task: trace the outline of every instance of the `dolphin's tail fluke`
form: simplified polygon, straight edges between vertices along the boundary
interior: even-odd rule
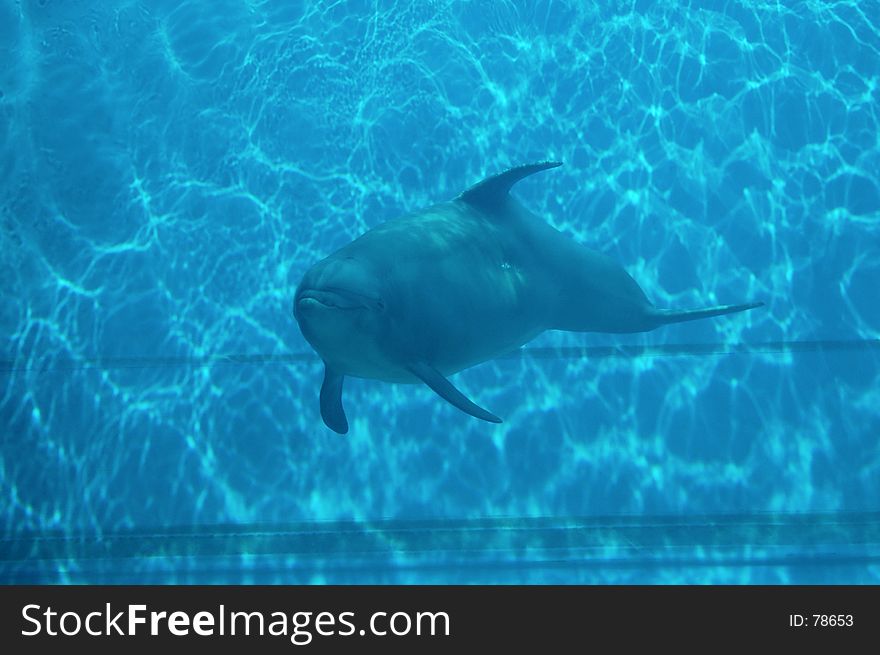
[[[763,302],[720,306],[697,310],[680,311],[665,309],[655,309],[652,313],[652,318],[656,323],[656,327],[668,324],[696,320],[745,311],[764,306]]]

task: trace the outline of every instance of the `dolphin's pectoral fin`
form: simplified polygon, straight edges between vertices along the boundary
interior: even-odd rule
[[[512,168],[502,173],[487,178],[460,194],[459,199],[470,204],[487,209],[493,209],[501,206],[512,186],[525,177],[550,168],[561,166],[562,162],[541,162]]]
[[[325,372],[320,394],[320,408],[322,418],[327,427],[340,434],[346,434],[349,428],[342,402],[342,392],[344,375],[334,370],[325,363]]]
[[[416,363],[409,366],[408,370],[421,380],[436,393],[449,403],[468,414],[483,420],[494,423],[502,423],[501,419],[493,414],[475,404],[457,389],[453,384],[434,368],[424,363]]]

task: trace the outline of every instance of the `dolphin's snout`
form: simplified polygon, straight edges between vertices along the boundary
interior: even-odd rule
[[[298,320],[303,313],[321,310],[328,311],[340,311],[367,310],[381,313],[385,311],[385,304],[369,267],[352,257],[342,257],[332,256],[317,264],[307,272],[297,290],[294,300],[293,311]]]
[[[320,306],[331,309],[343,310],[364,309],[371,309],[382,302],[380,299],[364,294],[346,289],[336,288],[324,288],[320,289],[306,289],[298,294],[295,305],[301,309],[311,306]]]

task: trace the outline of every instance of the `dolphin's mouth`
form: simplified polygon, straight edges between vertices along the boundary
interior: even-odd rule
[[[328,288],[324,289],[305,289],[298,294],[296,300],[296,306],[300,308],[319,306],[326,308],[341,310],[351,310],[367,308],[373,308],[381,304],[381,300],[343,289],[335,288]]]

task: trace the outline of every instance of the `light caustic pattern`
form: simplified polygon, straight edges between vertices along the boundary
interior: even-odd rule
[[[82,365],[91,358],[197,358],[223,354],[308,352],[290,313],[293,288],[310,264],[381,221],[454,195],[483,176],[516,164],[556,158],[567,166],[522,182],[514,193],[552,224],[620,261],[660,306],[683,307],[763,299],[764,310],[632,336],[547,334],[538,345],[642,344],[817,339],[876,340],[880,326],[880,178],[880,40],[877,2],[721,3],[406,3],[160,2],[156,3],[6,2],[0,5],[0,240],[2,355],[0,510],[5,533],[330,518],[523,516],[875,509],[880,493],[880,381],[877,350],[715,357],[498,360],[463,373],[456,380],[478,402],[506,419],[497,428],[465,417],[423,388],[352,380],[345,389],[353,428],[344,440],[324,429],[317,412],[319,361],[129,368]]]

